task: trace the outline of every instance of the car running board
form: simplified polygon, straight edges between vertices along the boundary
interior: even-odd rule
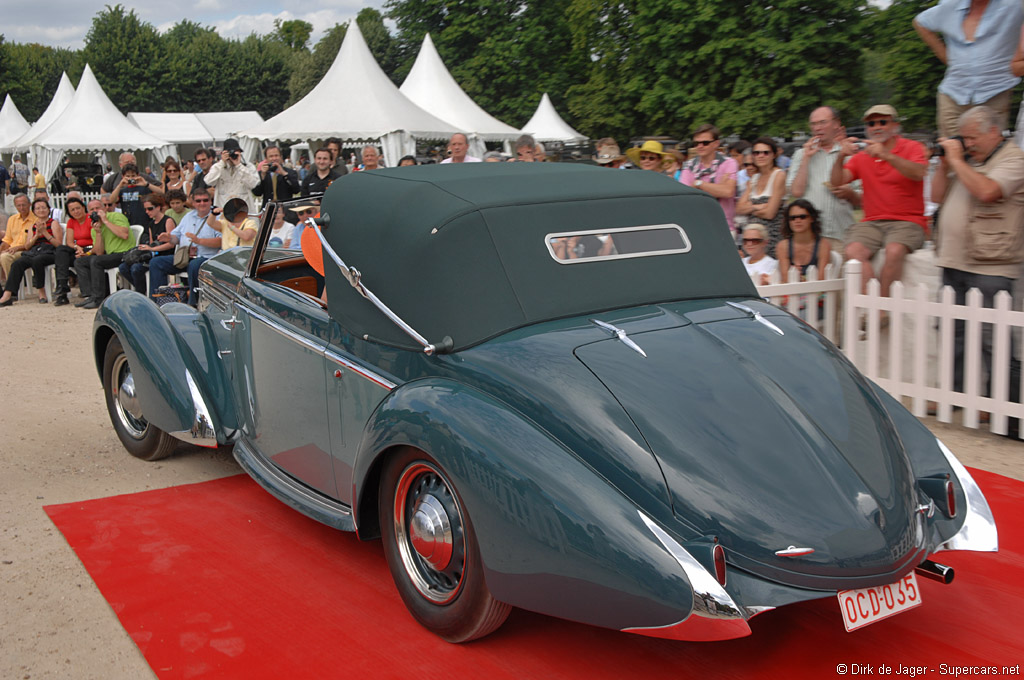
[[[266,461],[252,450],[248,446],[242,438],[234,443],[233,455],[244,470],[262,487],[277,499],[301,513],[330,527],[344,531],[356,531],[351,507],[327,498],[297,481]]]

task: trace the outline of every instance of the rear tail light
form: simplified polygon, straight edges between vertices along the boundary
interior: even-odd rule
[[[956,501],[954,485],[950,480],[946,480],[945,487],[947,502],[947,506],[948,516],[953,519],[956,515]]]
[[[715,544],[713,553],[715,572],[715,576],[720,585],[725,586],[727,581],[725,552],[723,547],[719,544]]]

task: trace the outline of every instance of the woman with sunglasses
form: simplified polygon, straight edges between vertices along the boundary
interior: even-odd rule
[[[169,234],[177,227],[174,219],[166,214],[168,203],[164,194],[154,193],[146,196],[142,206],[153,225],[140,236],[136,251],[150,254],[143,257],[127,257],[119,266],[119,271],[124,280],[130,283],[132,288],[143,295],[147,295],[146,274],[149,268],[149,260],[154,256],[174,250],[174,245],[169,242],[160,242],[159,234]]]
[[[739,200],[736,210],[738,214],[748,216],[747,224],[758,223],[764,225],[768,231],[767,253],[776,256],[776,245],[780,237],[782,217],[780,210],[785,193],[785,171],[776,165],[780,149],[775,141],[768,137],[759,137],[754,143],[751,151],[755,168],[747,170],[752,175],[743,194]]]
[[[777,269],[778,264],[775,259],[767,255],[767,230],[763,225],[755,223],[746,226],[742,234],[742,243],[743,249],[747,256],[742,260],[748,274],[756,285],[768,285],[772,276]]]
[[[819,211],[806,199],[796,199],[785,208],[782,230],[783,240],[778,243],[777,252],[781,282],[785,283],[791,266],[799,268],[801,281],[806,281],[808,267],[816,266],[819,281],[825,277],[825,267],[830,261],[831,254],[829,241],[822,237]]]
[[[181,190],[186,196],[190,193],[191,187],[189,182],[185,180],[181,167],[174,158],[170,157],[165,162],[163,166],[163,182],[162,180],[163,192],[165,195],[174,190]]]

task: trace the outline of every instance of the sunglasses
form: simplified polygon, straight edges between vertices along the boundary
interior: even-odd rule
[[[695,141],[694,144],[698,146],[704,146],[712,144],[718,141],[719,140],[704,140],[700,141]]]
[[[209,203],[211,199],[202,199],[194,198],[193,201],[195,203]]]
[[[117,204],[113,203],[107,203],[105,202],[101,204],[106,207],[113,207]]]
[[[756,156],[768,156],[773,155],[774,152],[770,150],[752,150],[752,154]]]
[[[811,216],[808,214],[790,214],[789,217],[790,220],[806,219],[810,219]]]
[[[742,241],[745,244],[759,244],[764,243],[765,239],[761,238],[743,238]]]
[[[660,157],[656,155],[646,154],[641,154],[640,156],[640,160],[656,160],[654,161],[660,160]]]
[[[870,128],[877,126],[886,126],[892,121],[889,119],[876,119],[872,120],[866,121],[866,126]]]
[[[157,209],[153,206],[146,206],[148,207],[144,207],[145,212],[149,212],[155,210]]]

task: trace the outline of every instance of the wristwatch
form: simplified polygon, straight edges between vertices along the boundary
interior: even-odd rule
[[[704,183],[703,180],[699,179],[695,181],[694,186],[696,187],[700,187]]]

